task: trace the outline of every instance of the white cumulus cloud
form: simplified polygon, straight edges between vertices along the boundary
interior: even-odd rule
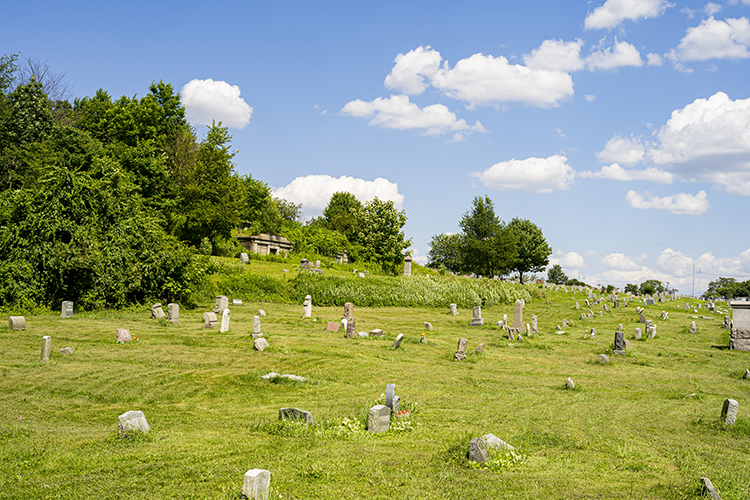
[[[372,181],[346,176],[337,178],[327,175],[310,175],[303,177],[297,177],[287,185],[273,190],[273,196],[287,200],[297,204],[301,204],[304,216],[319,215],[326,206],[335,192],[348,192],[352,194],[363,203],[377,197],[382,200],[393,201],[396,208],[402,210],[404,196],[398,192],[398,184],[391,182],[384,178],[377,178]]]
[[[626,169],[614,162],[612,165],[603,167],[599,172],[594,172],[584,171],[577,174],[581,178],[599,178],[618,181],[635,181],[640,180],[664,184],[671,184],[674,180],[674,175],[668,172],[652,167],[642,170],[634,170]]]
[[[640,270],[641,266],[622,253],[610,253],[599,260],[606,268],[624,271],[629,271]]]
[[[623,41],[619,43],[615,38],[615,43],[613,47],[608,47],[592,52],[585,60],[586,66],[590,71],[599,70],[611,70],[626,66],[641,67],[643,64],[639,51],[633,45]]]
[[[664,0],[607,0],[604,4],[588,14],[584,21],[584,29],[610,29],[615,27],[625,20],[636,20],[658,17],[671,5]]]
[[[684,193],[680,193],[664,197],[653,196],[648,193],[638,193],[633,190],[629,190],[626,195],[626,200],[633,208],[642,209],[648,209],[667,210],[671,213],[676,214],[699,215],[708,210],[709,206],[706,192],[702,190],[695,195]]]
[[[222,125],[238,129],[242,129],[249,123],[253,110],[244,100],[241,96],[240,88],[223,81],[215,81],[211,79],[203,80],[193,79],[182,88],[181,93],[182,102],[185,107],[187,120],[195,124],[211,125],[213,120],[222,122]]]
[[[565,252],[559,249],[555,249],[549,259],[550,266],[557,264],[566,269],[578,269],[585,268],[586,266],[584,259],[581,255],[575,252]]]
[[[647,55],[647,65],[650,66],[661,66],[663,63],[663,58],[658,54],[654,53],[650,53],[648,54]]]
[[[703,21],[699,26],[688,28],[678,47],[669,51],[666,56],[677,64],[681,70],[681,63],[687,61],[703,61],[711,59],[742,59],[750,57],[750,23],[746,17],[735,19],[716,20],[712,17]]]
[[[434,50],[429,46],[421,46],[405,54],[399,53],[395,59],[395,65],[385,79],[385,87],[394,90],[407,94],[419,95],[429,86],[425,81],[425,77],[430,78],[435,74],[440,67],[442,58],[439,52]]]
[[[368,102],[357,99],[348,103],[342,108],[341,113],[354,117],[365,118],[370,118],[369,124],[381,127],[401,130],[414,129],[422,129],[425,135],[440,135],[448,132],[463,133],[474,131],[485,132],[484,128],[478,120],[472,127],[465,120],[460,119],[443,104],[436,104],[420,108],[414,103],[410,102],[409,97],[405,95],[394,95],[387,98],[379,98]]]
[[[573,182],[576,173],[567,163],[567,157],[559,155],[554,155],[547,158],[539,158],[533,157],[522,160],[512,160],[498,163],[483,172],[475,172],[468,175],[478,178],[486,187],[502,190],[513,190],[540,193],[549,193],[556,190],[567,190]]]
[[[750,275],[750,249],[741,252],[738,256],[723,258],[716,257],[710,252],[701,255],[695,259],[682,252],[667,248],[655,260],[658,269],[673,276],[677,279],[683,277],[691,279],[693,270],[693,264],[697,265],[696,269],[711,276],[735,277],[741,280]],[[686,289],[685,292],[690,294],[691,290]],[[705,291],[705,281],[702,285]]]
[[[530,54],[523,55],[524,62],[528,68],[535,69],[569,72],[583,69],[585,65],[580,56],[581,49],[584,42],[579,39],[571,42],[564,42],[561,40],[545,40],[540,47],[533,50]]]
[[[617,162],[627,166],[632,166],[642,161],[645,154],[645,147],[640,140],[632,138],[624,137],[617,135],[608,141],[604,149],[596,154],[597,159],[602,163],[608,163]]]

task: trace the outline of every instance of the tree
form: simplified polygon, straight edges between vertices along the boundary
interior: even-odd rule
[[[719,277],[718,279],[710,282],[704,296],[709,297],[721,296],[727,298],[741,297],[750,295],[750,280],[743,282],[737,282],[735,278],[729,278]]]
[[[638,285],[632,284],[626,284],[624,291],[626,293],[631,293],[635,295],[639,294],[638,293]]]
[[[445,233],[433,236],[430,245],[430,249],[428,253],[428,262],[427,267],[438,270],[444,269],[454,273],[462,272],[463,267],[461,246],[462,248],[462,235]]]
[[[664,285],[660,281],[655,279],[645,281],[639,285],[639,293],[642,295],[652,295],[655,293],[661,293],[665,291]]]
[[[549,256],[552,252],[544,237],[540,228],[527,219],[514,218],[507,227],[515,236],[517,241],[516,246],[518,254],[511,267],[513,269],[519,273],[520,282],[523,283],[523,272],[541,272],[548,264],[549,260]]]
[[[273,201],[276,205],[278,211],[282,219],[286,221],[298,222],[301,216],[302,206],[301,204],[295,204],[287,200],[280,198],[273,198]]]
[[[362,260],[376,262],[385,270],[395,274],[404,261],[404,252],[411,244],[411,237],[407,240],[402,230],[407,220],[406,212],[395,209],[394,201],[383,201],[376,197],[365,204],[362,216],[358,240],[362,242]]]
[[[472,208],[463,215],[459,224],[463,232],[461,239],[461,258],[463,266],[467,271],[491,277],[497,274],[502,274],[511,268],[517,254],[515,247],[516,241],[514,233],[510,231],[495,214],[493,202],[488,196],[482,197],[476,196],[472,202]]]
[[[360,220],[365,207],[362,204],[353,194],[346,192],[336,192],[332,196],[322,215],[328,229],[337,231],[344,235],[350,243],[356,243],[360,226]]]
[[[564,273],[562,267],[558,264],[554,264],[547,272],[548,279],[546,280],[550,283],[559,284],[566,284],[568,281],[568,276]]]

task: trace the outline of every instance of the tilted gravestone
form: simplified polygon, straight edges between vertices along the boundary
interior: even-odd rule
[[[74,349],[71,347],[66,347],[59,350],[59,353],[65,355],[71,355],[74,353]]]
[[[484,343],[480,343],[474,350],[473,352],[476,353],[482,353],[484,349],[485,345]]]
[[[261,469],[251,469],[246,472],[243,479],[243,485],[242,494],[249,500],[268,500],[270,491],[270,471]]]
[[[43,336],[40,360],[43,364],[49,362],[51,351],[51,336]]]
[[[539,333],[538,330],[538,320],[536,315],[532,315],[532,317],[531,328],[533,333]]]
[[[218,321],[216,313],[212,312],[205,312],[207,313],[203,313],[204,327],[205,328],[211,328],[218,323]]]
[[[392,349],[396,349],[399,348],[403,339],[403,334],[398,334],[392,345]]]
[[[174,303],[170,303],[167,307],[167,317],[168,321],[170,321],[174,322],[179,321],[179,304]]]
[[[575,389],[575,385],[573,380],[569,376],[566,382],[566,388],[569,389]]]
[[[387,384],[386,389],[386,399],[385,406],[390,409],[392,413],[397,414],[400,412],[400,397],[395,394],[395,384]]]
[[[279,408],[279,420],[301,420],[308,424],[314,424],[312,413],[296,408]]]
[[[721,420],[723,424],[728,425],[734,425],[735,423],[738,410],[738,402],[733,399],[726,399],[723,404],[721,416]]]
[[[697,329],[695,321],[692,321],[689,329],[689,333],[697,333]]]
[[[598,361],[603,363],[608,364],[610,363],[609,357],[605,354],[599,354],[598,357]]]
[[[8,328],[12,331],[18,331],[26,329],[26,322],[25,317],[21,316],[9,316],[9,324]]]
[[[120,328],[116,330],[116,341],[120,343],[130,342],[132,339],[130,332],[128,329],[124,329]]]
[[[261,317],[266,317],[267,315],[265,310],[261,309],[259,309],[257,315]]]
[[[429,322],[424,322],[424,329],[428,331],[433,331],[433,327],[431,323]]]
[[[64,318],[72,317],[73,316],[74,308],[74,303],[71,301],[64,301],[63,300],[62,305],[61,317]]]
[[[721,500],[721,498],[718,491],[708,477],[702,477],[701,480],[702,487],[701,490],[701,496],[709,497],[713,500]]]
[[[385,432],[389,429],[391,409],[388,406],[382,405],[376,405],[369,409],[368,424],[368,432],[379,433]]]
[[[468,340],[464,338],[460,338],[458,342],[457,352],[454,355],[454,360],[460,361],[466,359],[466,351],[468,344]]]
[[[150,427],[142,411],[128,411],[118,416],[118,432],[120,436],[125,436],[133,432],[139,431],[144,433],[149,431]]]
[[[265,349],[269,347],[269,346],[267,342],[264,338],[258,338],[254,340],[254,350],[261,352]]]
[[[340,327],[339,323],[333,322],[327,322],[325,330],[327,332],[332,332],[336,333],[338,332]]]
[[[646,319],[644,314],[641,311],[639,318],[639,322],[644,324],[646,323]]]
[[[220,332],[223,333],[228,332],[230,323],[230,314],[231,314],[229,309],[225,309],[222,314],[222,318]]]
[[[580,308],[580,306],[578,302],[575,302],[575,307],[578,311]]]
[[[480,438],[474,438],[470,441],[469,450],[467,456],[468,460],[479,463],[485,462],[487,458],[487,452],[486,447],[484,441]]]
[[[161,303],[156,303],[151,306],[151,309],[152,319],[162,319],[166,317],[166,316],[162,308]]]

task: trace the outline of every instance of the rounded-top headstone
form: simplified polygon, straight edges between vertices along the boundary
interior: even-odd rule
[[[599,354],[598,357],[599,362],[606,363],[604,364],[608,364],[611,362],[606,354]]]

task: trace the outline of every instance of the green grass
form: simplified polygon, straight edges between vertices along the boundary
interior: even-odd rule
[[[0,498],[239,498],[245,471],[256,467],[271,470],[273,498],[304,499],[698,498],[700,477],[709,477],[726,500],[750,498],[750,381],[740,379],[750,360],[750,353],[713,348],[729,344],[718,313],[713,321],[697,320],[699,334],[684,333],[695,313],[675,308],[686,301],[646,307],[646,316],[658,325],[658,338],[637,342],[632,339],[638,318],[634,304],[600,316],[581,322],[571,294],[548,292],[549,309],[543,299],[526,303],[525,320],[537,313],[542,334],[520,342],[508,342],[494,324],[504,313],[513,318],[512,305],[484,308],[485,328],[468,327],[471,311],[463,307],[455,318],[444,308],[355,308],[358,332],[382,327],[384,338],[351,339],[324,331],[326,321],[339,321],[342,307],[313,307],[313,319],[301,319],[302,305],[251,301],[233,309],[230,332],[203,330],[201,314],[214,306],[206,302],[198,310],[182,310],[179,325],[150,320],[148,309],[79,313],[65,321],[56,314],[27,316],[27,331],[2,331],[0,374]],[[379,436],[365,432],[367,409],[380,399],[387,383],[393,383],[405,406],[413,410],[409,423]],[[515,446],[520,459],[498,456],[485,468],[473,466],[464,459],[471,438],[492,433]],[[129,410],[143,410],[153,431],[126,439],[117,437],[117,416]],[[611,355],[609,366],[597,362],[597,355],[610,349],[618,322],[633,346],[626,357]],[[261,327],[271,347],[262,353],[252,351],[252,318],[259,307],[268,311]],[[279,407],[294,406],[314,413],[314,426],[278,422]],[[738,424],[727,429],[717,422],[725,398],[739,401]],[[271,371],[306,376],[309,382],[263,381],[260,376]],[[38,362],[42,335],[52,335],[53,355],[47,366]],[[470,340],[467,361],[452,361],[459,336]],[[129,328],[135,341],[122,345],[114,342],[116,327]],[[553,332],[564,316],[574,323],[562,336]],[[428,344],[418,342],[426,320],[436,329],[426,333]],[[397,352],[389,348],[398,332],[406,338]],[[57,350],[72,345],[76,354],[63,357]],[[576,391],[563,388],[569,375],[576,382]],[[597,337],[583,340],[584,331],[594,326]],[[482,354],[470,353],[481,342],[486,344]],[[668,321],[658,319],[662,309],[670,312]]]

